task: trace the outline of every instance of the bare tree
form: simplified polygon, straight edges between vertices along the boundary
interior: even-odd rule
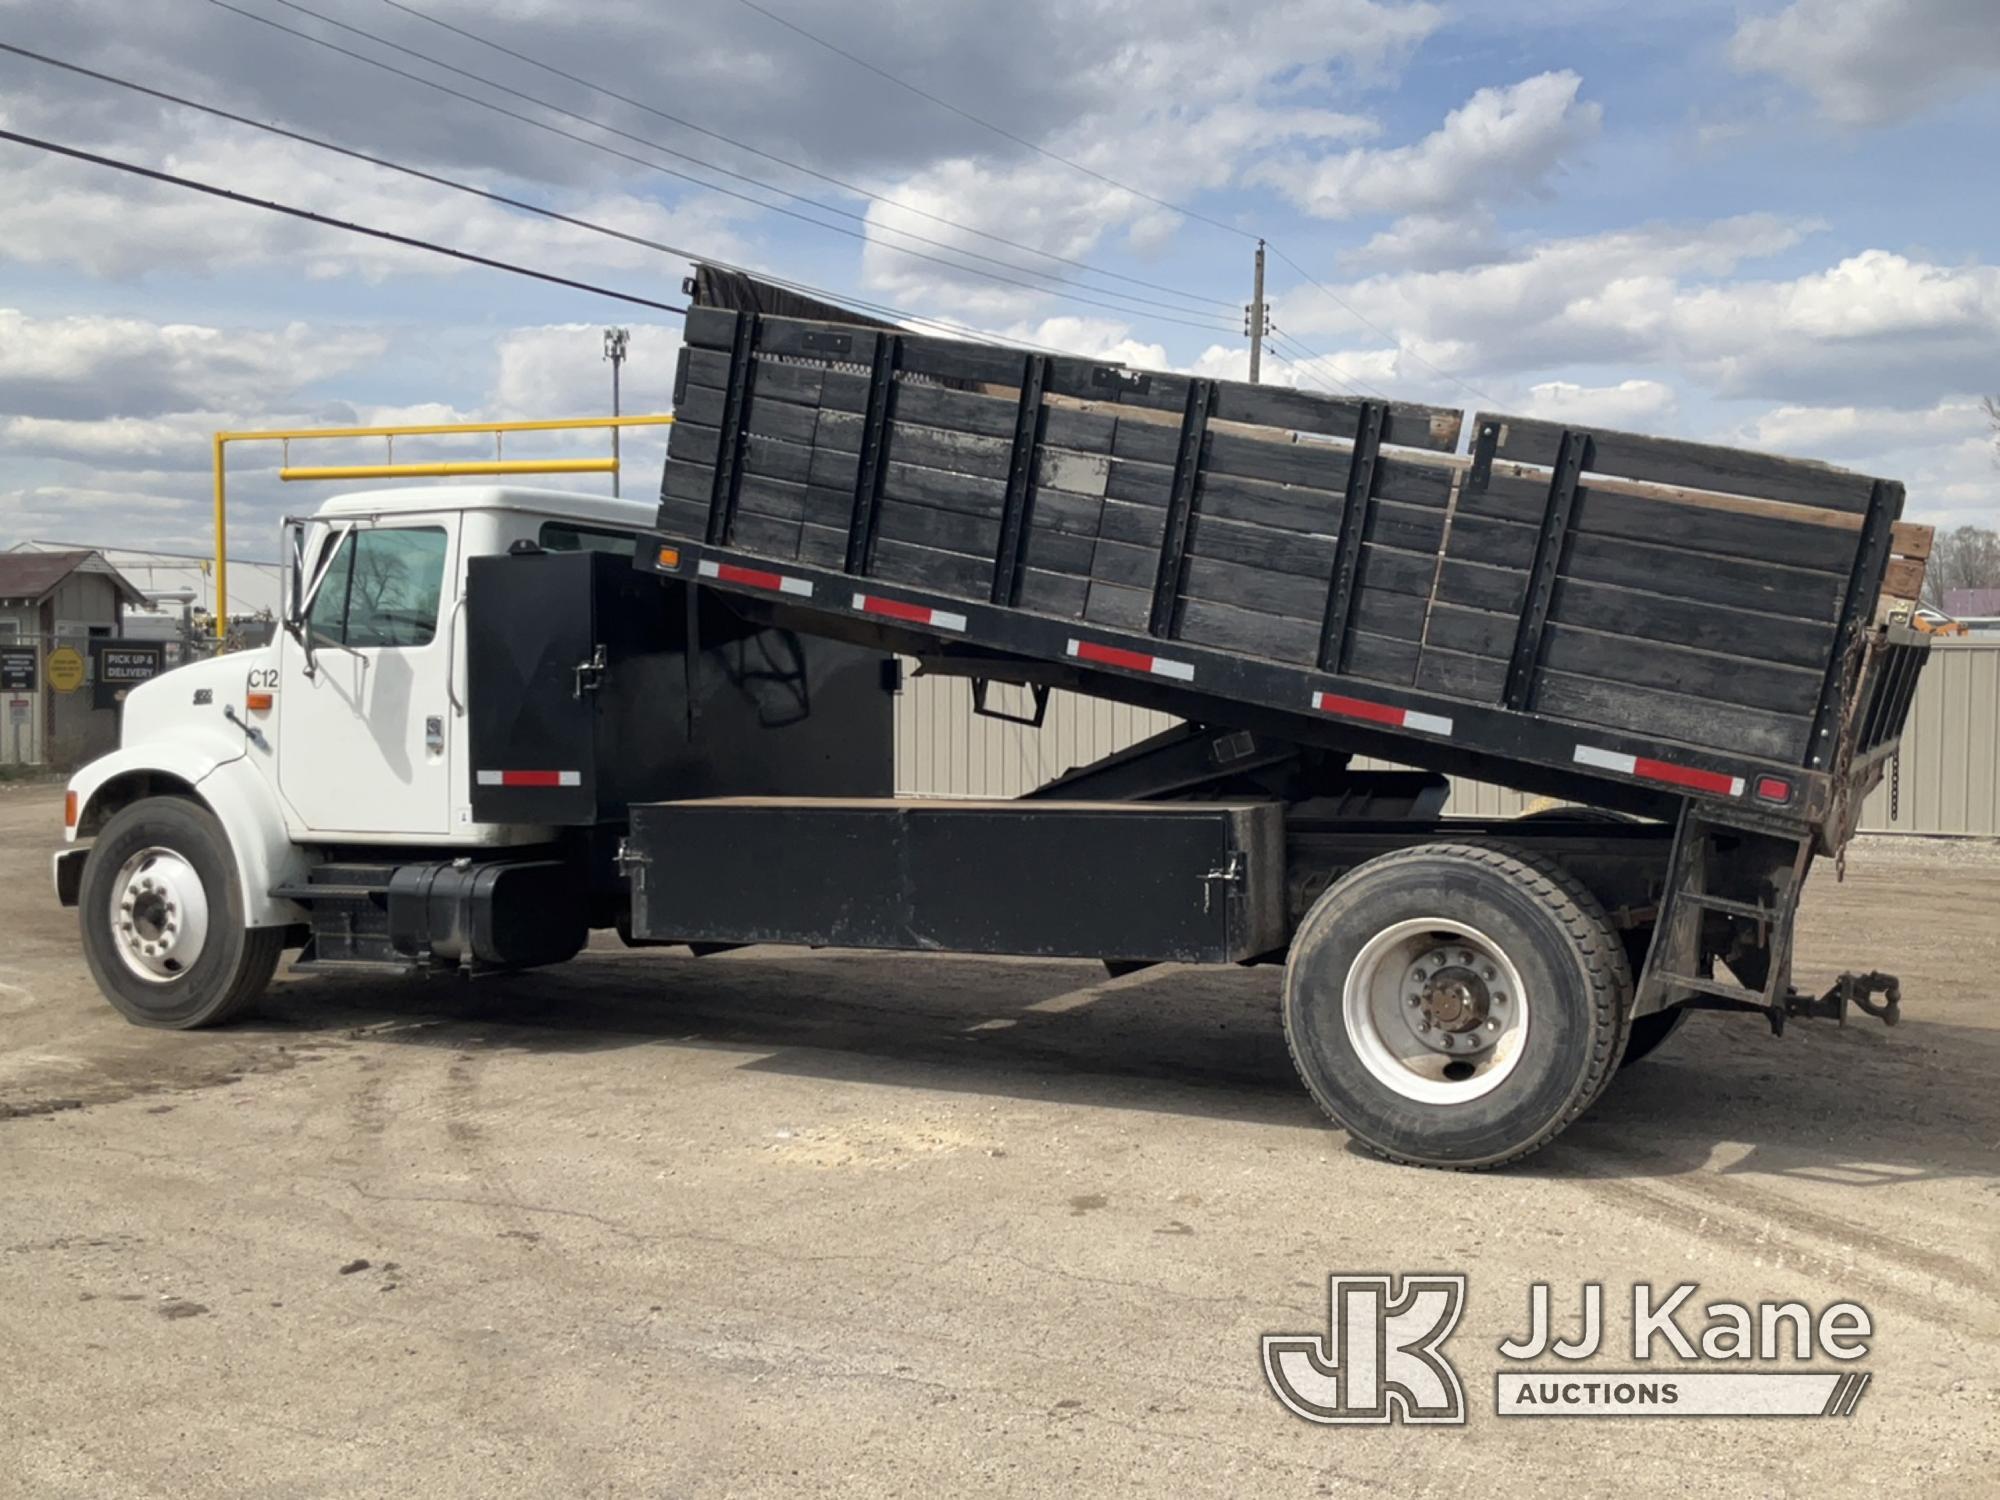
[[[1978,526],[1964,525],[1937,533],[1925,575],[1922,601],[1934,608],[1945,610],[1948,590],[2000,587],[2000,532]]]

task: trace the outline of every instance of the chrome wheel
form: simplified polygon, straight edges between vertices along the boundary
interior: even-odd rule
[[[114,948],[130,972],[151,983],[167,983],[185,974],[198,961],[208,934],[209,910],[206,892],[198,872],[186,857],[169,848],[154,846],[140,850],[125,861],[112,883],[109,916]]]
[[[1353,1051],[1374,1078],[1400,1096],[1423,1104],[1448,1105],[1473,1101],[1499,1086],[1520,1061],[1530,1025],[1530,1002],[1516,968],[1499,945],[1474,928],[1446,917],[1401,920],[1375,934],[1354,957],[1343,987],[1343,1019]]]

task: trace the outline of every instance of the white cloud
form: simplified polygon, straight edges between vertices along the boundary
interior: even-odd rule
[[[1386,149],[1358,148],[1315,163],[1296,156],[1262,163],[1251,175],[1319,218],[1347,219],[1377,215],[1450,215],[1546,191],[1550,178],[1567,155],[1596,136],[1602,119],[1601,105],[1578,100],[1581,78],[1571,71],[1544,73],[1509,86],[1483,88],[1449,114],[1440,129],[1412,145]]]
[[[1810,94],[1826,117],[1847,125],[1872,126],[1907,118],[1946,99],[1968,92],[2000,74],[2000,19],[1991,0],[1794,0],[1777,13],[1743,20],[1732,40],[1728,54],[1739,71],[1773,73]]]
[[[1678,412],[1678,398],[1672,387],[1655,379],[1632,378],[1608,386],[1587,386],[1560,380],[1531,385],[1523,415],[1570,423],[1640,430],[1669,424]]]

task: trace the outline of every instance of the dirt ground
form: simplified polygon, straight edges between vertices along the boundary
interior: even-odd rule
[[[1467,1177],[1390,1167],[1349,1148],[1303,1097],[1277,1029],[1277,971],[1155,970],[1107,983],[1095,965],[746,952],[715,958],[597,949],[566,969],[470,986],[321,978],[284,981],[261,1019],[221,1032],[178,1036],[130,1029],[97,998],[46,878],[61,794],[50,787],[0,790],[0,1495],[361,1495],[1104,1495],[1887,1494],[1992,1495],[2000,1485],[2000,1088],[2000,852],[1991,847],[1862,843],[1841,886],[1818,870],[1804,910],[1801,982],[1879,965],[1904,977],[1905,1023],[1797,1024],[1780,1040],[1753,1018],[1701,1014],[1554,1146],[1515,1170]],[[1847,1420],[1512,1420],[1492,1414],[1498,1340],[1525,1331],[1528,1284],[1540,1278],[1573,1318],[1579,1281],[1606,1283],[1608,1368],[1627,1368],[1630,1284],[1698,1281],[1706,1298],[1860,1301],[1874,1317],[1868,1393]],[[1285,1413],[1262,1380],[1259,1335],[1326,1330],[1329,1272],[1465,1270],[1467,1309],[1448,1347],[1471,1399],[1466,1427],[1313,1427]]]

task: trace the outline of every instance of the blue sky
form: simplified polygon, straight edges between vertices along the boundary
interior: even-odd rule
[[[146,6],[0,0],[0,38],[853,297],[1094,355],[1240,376],[1252,236],[1264,235],[1319,286],[1274,258],[1269,283],[1281,342],[1265,378],[1732,442],[1824,459],[1906,481],[1911,516],[1951,524],[2000,520],[1986,395],[1999,389],[2000,305],[1990,144],[2000,123],[2000,33],[1990,0],[1754,0],[1641,7],[1583,0],[1482,4],[1393,0],[1024,0],[1016,5],[764,0],[608,1],[585,10],[546,0],[157,0]],[[0,144],[0,544],[41,535],[198,548],[205,538],[205,433],[223,424],[581,415],[608,405],[598,328],[634,325],[627,409],[666,404],[678,331],[671,318],[313,229]],[[4,126],[674,301],[684,262],[502,210],[0,55],[0,120]],[[806,225],[440,94],[250,19],[258,15],[707,180],[633,136],[817,199],[852,236]],[[596,80],[620,94],[880,195],[852,194],[502,55],[463,31]],[[270,555],[268,524],[289,501],[248,455],[238,482],[237,551]],[[1002,135],[904,90],[778,23],[784,17],[1008,132]],[[611,136],[395,50],[398,45],[609,124]],[[1009,262],[1039,290],[1002,285],[965,270],[967,254]],[[946,242],[949,268],[898,253],[899,229]],[[629,449],[628,490],[651,488],[654,445]],[[1134,299],[1170,301],[1194,328]]]

